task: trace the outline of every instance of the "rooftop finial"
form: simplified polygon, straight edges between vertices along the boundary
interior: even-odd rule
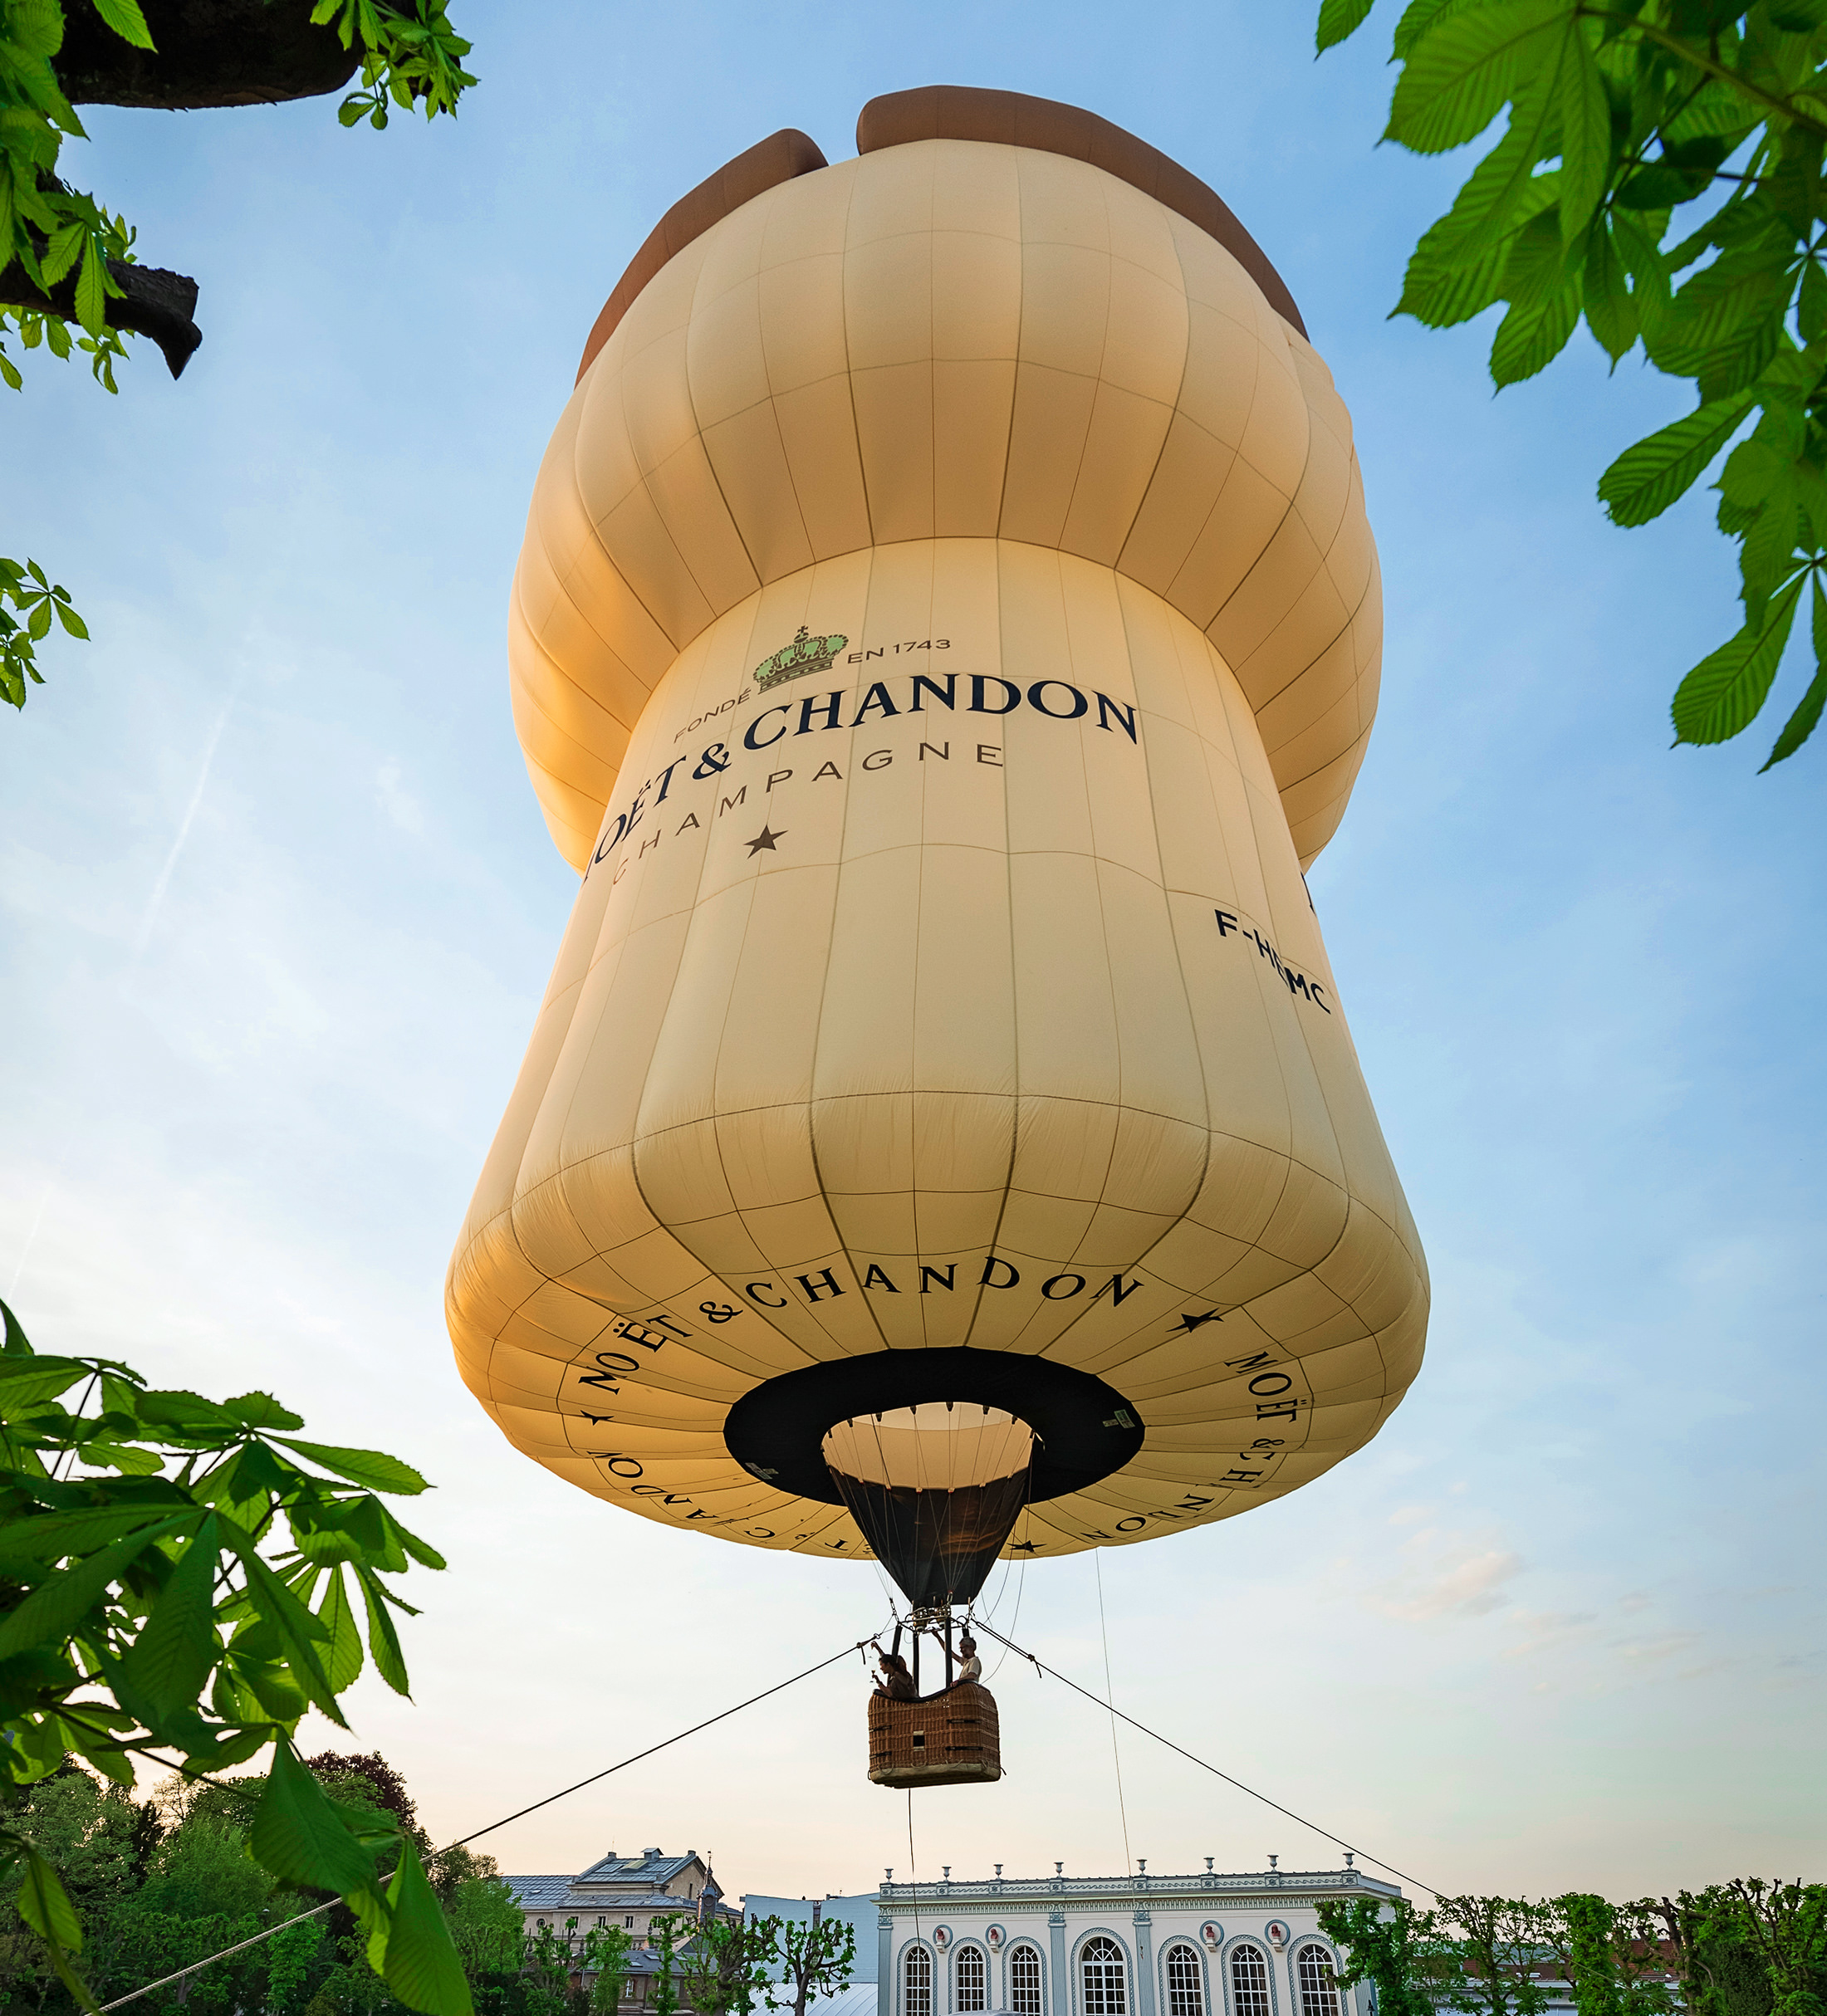
[[[1276,1869],[1278,1863],[1278,1857],[1271,1852],[1269,1857],[1269,1864],[1271,1871]]]
[[[1208,1856],[1204,1858],[1207,1870],[1209,1874],[1213,1872],[1214,1857]]]

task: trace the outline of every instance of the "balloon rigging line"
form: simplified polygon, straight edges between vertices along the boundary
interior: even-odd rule
[[[458,1839],[433,1854],[434,1862],[445,1854],[659,1752],[837,1663],[869,1642],[865,1640],[847,1646],[827,1659],[678,1733],[565,1788]],[[324,1912],[340,1899],[333,1896],[161,1979],[151,1982],[100,2007],[100,2016],[255,1945],[289,1927]],[[226,1782],[207,1778],[203,1781],[233,1790],[238,1788]]]
[[[1133,1876],[1135,1871],[1128,1832],[1115,1709],[1111,1708],[1110,1730],[1119,1816],[1127,1873]],[[1100,1550],[1092,1550],[1096,1580],[1101,1637],[1107,1692],[1114,1702],[1114,1685],[1112,1681]]]
[[[1379,1857],[1349,1844],[1328,1829],[1296,1813],[1194,1754],[1091,1692],[984,1622],[978,1627],[1034,1666],[1038,1673],[1052,1676],[1082,1696],[1224,1782],[1350,1853],[1387,1871],[1403,1881],[1438,1897],[1447,1894]]]

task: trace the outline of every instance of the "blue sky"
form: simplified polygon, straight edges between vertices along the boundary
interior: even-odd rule
[[[1751,1872],[1820,1873],[1823,746],[1755,775],[1800,681],[1790,668],[1769,722],[1720,752],[1668,750],[1673,682],[1734,626],[1733,570],[1702,491],[1648,530],[1609,528],[1592,486],[1618,448],[1685,408],[1681,387],[1579,339],[1545,378],[1491,397],[1488,321],[1445,335],[1388,319],[1405,254],[1464,169],[1380,149],[1388,22],[1315,65],[1305,6],[673,6],[452,4],[483,81],[454,123],[343,132],[331,103],[186,115],[97,110],[68,170],[138,223],[142,257],[196,275],[206,344],[177,386],[141,345],[115,400],[40,357],[7,404],[0,552],[37,554],[75,593],[96,642],[46,648],[52,683],[0,726],[0,1282],[41,1347],[125,1355],[161,1382],[281,1393],[324,1439],[389,1447],[437,1480],[416,1521],[452,1558],[408,1635],[416,1705],[360,1682],[354,1736],[404,1769],[435,1834],[454,1837],[864,1636],[884,1608],[874,1578],[670,1532],[615,1514],[514,1455],[458,1383],[440,1320],[443,1267],[517,1066],[576,886],[539,819],[508,720],[505,604],[532,477],[600,301],[659,213],[729,155],[786,125],[842,158],[869,96],[931,81],[1001,86],[1090,105],[1181,159],[1226,197],[1283,272],[1354,414],[1389,602],[1382,716],[1349,815],[1310,879],[1369,1083],[1428,1251],[1437,1297],[1427,1368],[1378,1442],[1291,1501],[1103,1562],[1110,1675],[1123,1708],[1419,1879],[1449,1890],[1658,1891]],[[493,1838],[507,1867],[569,1872],[610,1847],[712,1849],[729,1891],[855,1891],[909,1863],[906,1802],[865,1783],[860,1667],[842,1668]],[[920,1870],[1113,1872],[1125,1859],[1108,1721],[1011,1663],[1000,1678],[1009,1779],[915,1801]],[[1154,1869],[1335,1867],[1335,1849],[1129,1735],[1119,1751],[1129,1848]],[[1084,1556],[1007,1582],[997,1620],[1087,1685],[1104,1671],[1095,1563]]]

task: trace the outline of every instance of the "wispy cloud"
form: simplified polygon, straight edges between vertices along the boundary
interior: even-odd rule
[[[175,868],[186,844],[204,793],[213,761],[242,687],[245,673],[238,675],[208,739],[197,780],[169,851],[155,882],[135,940],[135,958],[144,954],[169,890]]]
[[[1483,1615],[1508,1601],[1501,1587],[1522,1572],[1526,1564],[1521,1555],[1496,1547],[1468,1548],[1450,1541],[1428,1561],[1370,1592],[1365,1599],[1382,1614],[1404,1622],[1423,1622],[1456,1613],[1467,1616]],[[1417,1539],[1432,1540],[1438,1537],[1430,1533],[1415,1536]]]
[[[417,838],[424,833],[424,811],[419,800],[402,785],[403,770],[399,761],[390,759],[380,768],[376,778],[376,803],[393,823],[402,830]]]

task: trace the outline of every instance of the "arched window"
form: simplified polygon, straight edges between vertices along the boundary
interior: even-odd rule
[[[933,1978],[931,1956],[923,1946],[916,1945],[909,1949],[904,1960],[903,2016],[933,2016]]]
[[[1261,1948],[1243,1943],[1234,1949],[1229,1960],[1232,1993],[1232,2016],[1271,2016],[1267,1963]]]
[[[1326,1948],[1317,1944],[1308,1944],[1300,1948],[1296,1958],[1296,1978],[1300,1991],[1300,2016],[1340,2016],[1340,1998],[1335,1979],[1332,1955]]]
[[[1008,1962],[1008,1999],[1011,2016],[1041,2016],[1041,1970],[1038,1950],[1031,1945],[1021,1945],[1011,1949]]]
[[[1195,1949],[1183,1942],[1169,1946],[1165,1956],[1168,2016],[1205,2016],[1203,1986],[1200,1959]]]
[[[960,2012],[983,2012],[986,2009],[986,1964],[982,1949],[967,1945],[959,1948],[955,1960],[955,2009]]]
[[[1120,1949],[1108,1937],[1096,1936],[1087,1940],[1080,1955],[1082,1988],[1082,2016],[1127,2016],[1125,1962]]]

